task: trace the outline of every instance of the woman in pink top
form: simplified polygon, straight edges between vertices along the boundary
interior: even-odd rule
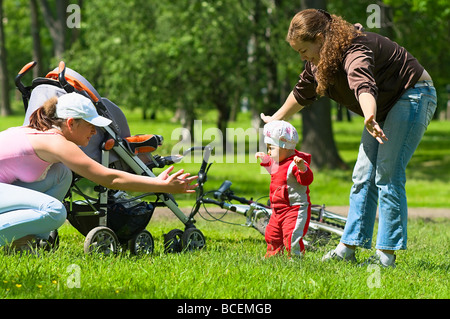
[[[105,167],[86,155],[79,147],[88,145],[90,139],[96,132],[96,126],[103,127],[110,124],[111,120],[98,115],[94,106],[90,100],[77,93],[70,93],[57,98],[53,97],[31,115],[29,126],[12,128],[0,133],[0,247],[10,242],[13,248],[19,248],[35,237],[47,239],[51,231],[60,227],[66,219],[66,210],[61,202],[70,187],[72,175],[71,171],[92,181],[108,188],[144,192],[186,193],[194,192],[195,185],[190,185],[197,177],[191,177],[182,170],[170,175],[173,166],[164,171],[155,179]]]

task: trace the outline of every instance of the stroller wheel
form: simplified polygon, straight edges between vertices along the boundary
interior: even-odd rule
[[[164,252],[167,253],[177,253],[182,251],[182,246],[181,239],[183,235],[183,231],[179,229],[174,229],[165,234],[164,235]]]
[[[183,234],[182,239],[182,244],[183,250],[187,250],[189,251],[202,249],[205,245],[205,238],[201,231],[195,228],[187,228]]]
[[[152,236],[150,232],[146,230],[143,230],[128,241],[128,249],[129,247],[131,253],[135,255],[139,255],[139,256],[152,254],[154,249],[154,241]]]
[[[116,253],[118,249],[118,239],[115,233],[108,227],[100,226],[101,227],[96,227],[91,230],[87,235],[85,239],[84,246],[84,252],[87,254],[94,252],[103,254],[108,255]]]

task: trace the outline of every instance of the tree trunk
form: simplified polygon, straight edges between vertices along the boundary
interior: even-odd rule
[[[277,65],[271,45],[272,29],[270,22],[273,19],[272,12],[278,4],[274,1],[269,1],[265,3],[260,1],[254,1],[253,15],[251,17],[253,33],[249,39],[248,48],[248,53],[249,85],[248,90],[250,98],[248,103],[253,114],[258,114],[257,118],[253,115],[252,124],[255,130],[263,125],[259,115],[262,112],[266,114],[272,114],[277,110],[277,106],[280,102],[280,92],[278,86]]]
[[[42,11],[44,18],[45,23],[49,30],[51,37],[53,41],[54,55],[57,59],[62,59],[63,54],[65,50],[66,28],[66,11],[68,3],[68,0],[60,0],[56,1],[56,13],[54,16],[47,0],[39,0]]]
[[[194,132],[194,125],[195,113],[193,108],[188,107],[179,99],[177,103],[177,108],[173,118],[171,120],[172,123],[180,123],[185,130],[182,130],[179,139],[180,142],[184,144],[191,144],[194,140],[194,134],[200,134],[201,137],[201,132]]]
[[[301,111],[302,115],[303,132],[302,133],[303,138],[302,147],[302,151],[312,154],[312,167],[319,169],[323,168],[338,169],[344,169],[348,168],[347,164],[343,161],[339,154],[335,143],[332,129],[331,112],[331,106],[328,98],[321,98]],[[315,1],[307,0],[302,0],[302,9],[311,8],[326,9],[326,0]]]
[[[311,167],[318,169],[324,168],[337,169],[346,169],[349,167],[341,158],[338,153],[333,136],[331,116],[331,106],[328,98],[321,98],[315,102],[310,106],[305,108],[301,111],[302,115],[303,132],[302,133],[303,139],[301,147],[302,151],[312,154],[312,160]]]
[[[33,60],[37,62],[37,65],[33,69],[33,78],[41,76],[42,63],[42,56],[40,36],[40,31],[39,33],[40,28],[39,21],[38,17],[39,17],[37,0],[31,0],[30,3],[31,27],[31,31],[33,47]]]
[[[7,65],[6,58],[6,52],[4,35],[3,22],[3,2],[4,1],[0,0],[0,116],[6,116],[11,114],[11,110],[9,96],[9,86]]]
[[[217,99],[215,104],[218,112],[217,124],[217,127],[222,134],[223,139],[223,143],[222,145],[224,151],[227,147],[227,141],[226,130],[228,123],[228,122],[230,115],[230,108],[226,102],[228,100],[224,99],[219,99],[221,98]],[[235,141],[231,141],[232,143]]]

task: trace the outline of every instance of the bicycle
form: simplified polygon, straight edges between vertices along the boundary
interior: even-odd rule
[[[251,227],[257,230],[260,234],[264,235],[266,227],[269,221],[272,211],[270,203],[264,204],[257,200],[249,199],[235,195],[231,188],[232,182],[226,179],[217,190],[212,190],[205,192],[204,188],[207,180],[207,176],[212,163],[208,163],[209,156],[212,150],[210,146],[202,147],[204,150],[204,154],[201,166],[198,175],[198,181],[197,198],[191,212],[190,219],[199,214],[202,218],[207,219],[198,212],[202,206],[207,214],[211,217],[210,221],[215,221],[224,222],[223,218],[215,218],[208,210],[207,205],[214,205],[226,210],[225,214],[222,217],[229,212],[236,213],[245,217],[247,221],[243,224],[234,224],[246,227]],[[311,205],[311,217],[308,231],[304,239],[305,247],[311,250],[314,250],[321,246],[337,243],[342,235],[346,220],[346,217],[327,210],[325,205]],[[186,247],[186,243],[182,243],[181,239],[183,232],[178,229],[174,229],[164,236],[165,248],[166,252],[176,252],[181,251],[183,246]],[[202,248],[204,244],[204,238],[201,236],[194,236],[189,246],[192,248]]]

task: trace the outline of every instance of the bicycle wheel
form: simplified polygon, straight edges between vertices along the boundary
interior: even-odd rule
[[[270,211],[263,209],[254,212],[252,218],[252,226],[257,230],[263,235],[265,235],[265,230],[269,222],[271,216]]]
[[[327,224],[334,226],[339,229],[339,228],[343,229],[345,225],[347,218],[343,216],[326,210],[324,205],[318,206],[320,205],[312,205],[311,210],[311,220]]]
[[[343,227],[340,227],[313,220],[311,220],[309,226],[306,236],[304,238],[304,242],[306,247],[312,250],[318,249],[319,247],[323,247],[329,245],[337,245],[343,233]]]

